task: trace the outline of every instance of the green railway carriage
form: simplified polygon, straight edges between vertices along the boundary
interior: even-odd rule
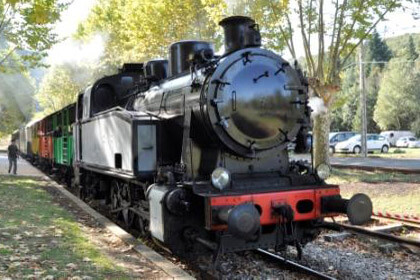
[[[75,104],[70,104],[64,108],[59,111],[55,112],[52,116],[52,124],[54,133],[53,136],[54,158],[54,164],[56,168],[60,169],[61,172],[67,172],[69,168],[71,168],[73,160],[73,144],[72,125],[75,119]]]

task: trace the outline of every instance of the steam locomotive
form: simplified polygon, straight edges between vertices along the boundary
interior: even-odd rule
[[[289,159],[288,146],[293,140],[296,154],[306,150],[306,135],[310,127],[310,109],[308,105],[308,83],[297,65],[292,66],[278,55],[261,47],[261,37],[258,25],[249,17],[236,16],[223,19],[220,23],[225,33],[225,52],[222,56],[215,55],[212,43],[202,41],[182,41],[172,44],[169,49],[169,60],[151,60],[144,64],[125,64],[119,73],[100,79],[78,96],[78,102],[21,129],[19,142],[24,155],[47,171],[61,174],[84,200],[101,200],[108,204],[111,212],[128,227],[132,227],[162,243],[174,253],[180,255],[209,250],[219,253],[266,248],[281,249],[288,245],[301,246],[317,237],[323,217],[346,213],[353,224],[360,224],[369,220],[372,210],[371,200],[365,195],[359,193],[349,200],[341,198],[339,186],[326,184],[324,180],[329,174],[329,166],[323,163],[315,168],[310,164]]]

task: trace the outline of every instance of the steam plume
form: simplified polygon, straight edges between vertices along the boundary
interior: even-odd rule
[[[312,110],[312,112],[311,116],[314,117],[315,117],[320,114],[325,113],[327,112],[327,108],[324,103],[324,102],[321,98],[317,97],[310,97],[309,100],[309,106]]]

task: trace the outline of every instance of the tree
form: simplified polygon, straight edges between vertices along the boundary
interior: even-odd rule
[[[220,43],[220,36],[216,33],[218,19],[221,19],[224,4],[224,0],[129,0],[125,1],[111,0],[99,0],[86,21],[79,26],[77,38],[87,38],[96,33],[104,33],[108,36],[103,63],[115,66],[119,66],[126,61],[145,61],[153,58],[166,56],[169,44],[179,40],[191,39],[212,40]]]
[[[88,73],[80,68],[70,66],[72,65],[61,65],[53,66],[45,77],[40,85],[39,89],[36,93],[35,97],[39,104],[43,109],[36,117],[44,116],[54,112],[76,101],[77,96],[89,80],[85,75],[80,75],[80,73]]]
[[[385,42],[376,31],[375,31],[372,36],[368,43],[368,50],[367,54],[366,61],[371,62],[388,62],[392,57],[392,53],[388,46]],[[367,68],[366,75],[369,76],[371,68],[372,68],[372,64],[368,64],[366,68]],[[385,64],[381,63],[378,64],[373,66],[381,67],[379,68],[383,69],[385,65]]]
[[[408,45],[406,48],[405,54],[404,54],[407,60],[410,60],[415,61],[419,56],[418,51],[417,53],[415,45],[413,39],[413,38],[410,34],[409,38]]]
[[[379,129],[373,117],[374,113],[374,109],[377,102],[377,99],[382,77],[381,65],[371,66],[369,73],[369,76],[366,77],[366,108],[367,132],[370,133],[378,132]],[[358,87],[358,81],[357,83],[357,113],[353,116],[352,129],[355,131],[362,131],[361,116],[360,95],[360,91]]]
[[[359,104],[359,94],[360,96],[358,85],[358,74],[355,67],[350,67],[342,72],[342,82],[340,90],[337,94],[335,100],[334,104],[330,107],[331,113],[331,131],[349,131],[353,130],[354,122],[357,111]]]
[[[15,72],[41,65],[47,51],[53,44],[57,42],[57,36],[52,32],[53,24],[59,20],[61,11],[68,5],[62,1],[56,0],[0,0],[0,72]]]
[[[414,68],[409,64],[398,63],[402,60],[392,59],[384,75],[380,88],[377,102],[374,113],[374,118],[382,130],[410,130],[415,123],[420,121],[420,92],[417,85],[420,83],[420,70],[418,66]]]
[[[374,108],[376,104],[382,76],[382,72],[387,63],[393,56],[392,52],[385,42],[376,31],[375,31],[367,44],[367,54],[365,60],[366,89],[366,95],[367,103],[366,101],[367,119],[367,131],[372,133],[378,131],[378,127],[373,117],[374,113]],[[361,131],[361,111],[360,102],[358,102],[357,115],[353,120],[353,130],[357,131]]]
[[[414,61],[418,56],[411,35],[408,42],[404,48],[401,56],[391,59],[385,72],[381,83],[377,102],[374,113],[374,118],[382,130],[388,130],[392,129],[399,130],[413,130],[420,135],[420,92],[418,85],[420,82],[420,64]],[[409,61],[413,61],[411,64]]]
[[[11,134],[16,129],[20,126],[23,121],[28,119],[32,112],[33,104],[31,97],[33,90],[33,82],[28,75],[17,73],[13,74],[0,74],[0,137]]]
[[[283,12],[287,11],[288,5],[287,1],[271,0],[235,0],[233,1],[228,1],[226,14],[233,15],[239,15],[250,16],[258,23],[262,37],[262,42],[265,47],[275,51],[281,51],[285,49],[287,44],[291,44],[289,49],[294,50],[293,42],[290,37],[292,34],[291,25],[283,25],[283,23],[280,19],[280,15],[284,16]],[[296,57],[294,53],[292,57]]]
[[[0,138],[4,138],[3,137],[11,134],[25,119],[25,118],[21,111],[20,111],[18,106],[15,100],[7,100],[5,104],[0,104]]]

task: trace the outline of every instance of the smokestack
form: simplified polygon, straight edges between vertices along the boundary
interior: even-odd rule
[[[225,54],[227,54],[244,48],[251,47],[261,47],[261,37],[258,25],[254,20],[248,17],[242,16],[233,16],[224,19],[218,23],[224,29],[225,39]]]

